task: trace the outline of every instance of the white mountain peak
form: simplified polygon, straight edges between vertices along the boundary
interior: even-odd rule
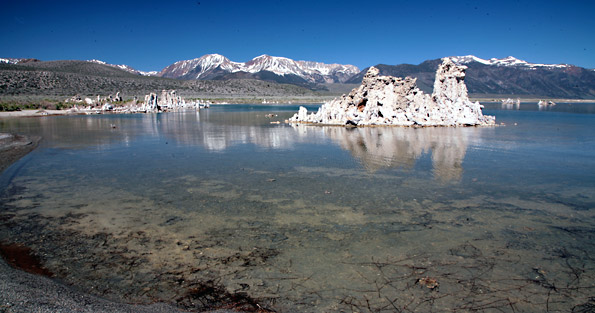
[[[229,61],[225,56],[218,54],[207,54],[197,59],[207,60],[209,61],[222,63],[226,61],[226,60]]]

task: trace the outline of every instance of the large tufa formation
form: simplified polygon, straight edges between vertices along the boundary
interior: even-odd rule
[[[482,106],[477,102],[473,103],[469,100],[464,80],[466,66],[456,66],[449,58],[445,58],[436,73],[433,95],[427,95],[416,86],[416,79],[410,77],[400,78],[389,76],[380,76],[377,68],[371,67],[364,77],[361,85],[349,93],[322,105],[316,113],[308,114],[307,109],[303,107],[288,121],[334,125],[386,125],[409,126],[460,126],[495,125],[495,118],[491,116],[484,116],[481,110]]]
[[[195,110],[203,108],[209,108],[211,103],[207,101],[196,100],[187,102],[183,97],[177,95],[176,90],[162,90],[161,94],[158,97],[157,93],[151,93],[145,96],[144,102],[138,107],[130,108],[134,112],[145,112],[149,113],[158,112],[188,110]]]
[[[174,109],[178,107],[184,107],[186,103],[184,99],[180,96],[178,96],[175,90],[162,90],[161,95],[158,102],[159,106],[163,108],[169,108]]]
[[[141,109],[148,112],[155,112],[171,110],[175,110],[186,107],[186,103],[184,99],[180,96],[178,96],[175,90],[162,90],[161,95],[158,97],[156,93],[151,93],[145,96],[145,100],[143,104]]]

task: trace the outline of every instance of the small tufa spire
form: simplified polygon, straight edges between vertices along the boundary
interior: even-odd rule
[[[371,78],[379,76],[379,69],[373,66],[369,68],[364,77],[365,78]]]

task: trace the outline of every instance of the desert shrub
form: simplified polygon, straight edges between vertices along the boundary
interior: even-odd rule
[[[15,111],[20,111],[21,109],[19,105],[14,103],[0,103],[0,111],[6,111],[4,112]]]

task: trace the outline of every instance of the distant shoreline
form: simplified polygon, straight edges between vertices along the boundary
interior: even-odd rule
[[[69,115],[84,115],[89,114],[84,110],[73,111],[69,109],[67,110],[32,110],[10,111],[0,111],[0,118],[11,118],[34,117],[52,116]],[[586,100],[584,99],[546,99],[558,103],[595,103],[595,99]],[[471,101],[488,102],[501,102],[503,99],[489,98],[470,98]],[[533,99],[520,99],[521,103],[536,103],[546,98],[540,99],[537,98]],[[286,105],[290,105],[293,103],[263,103],[263,105],[272,105],[277,104]],[[218,105],[237,104],[245,104],[243,103],[213,103]],[[261,104],[259,103],[244,103],[247,104]],[[109,111],[104,113],[110,114]],[[295,104],[299,104],[302,102],[298,102]]]
[[[471,101],[488,102],[500,102],[509,98],[513,100],[520,99],[520,103],[537,103],[542,100],[552,101],[556,103],[595,103],[595,99],[560,99],[544,97],[545,98],[530,98],[508,97],[498,97],[500,98],[492,97],[475,97],[471,96],[470,99]]]
[[[13,118],[36,117],[53,116],[76,115],[89,115],[92,110],[88,113],[84,110],[73,111],[72,109],[60,110],[54,110],[34,109],[32,110],[10,111],[0,111],[0,118]],[[525,99],[520,99],[520,103],[533,103],[537,104],[540,100],[548,100],[557,103],[595,103],[595,99],[565,99],[535,98],[529,98]],[[474,101],[496,103],[502,102],[503,98],[477,98],[471,97],[470,100],[476,102]],[[245,103],[226,102],[224,103],[213,103],[217,105],[240,104],[262,104],[257,102],[253,103],[243,102]],[[270,103],[261,103],[264,105],[273,105],[277,104],[282,105],[291,105],[291,102],[274,102]],[[297,102],[294,104],[300,104],[304,102]],[[110,114],[109,111],[104,113]]]

